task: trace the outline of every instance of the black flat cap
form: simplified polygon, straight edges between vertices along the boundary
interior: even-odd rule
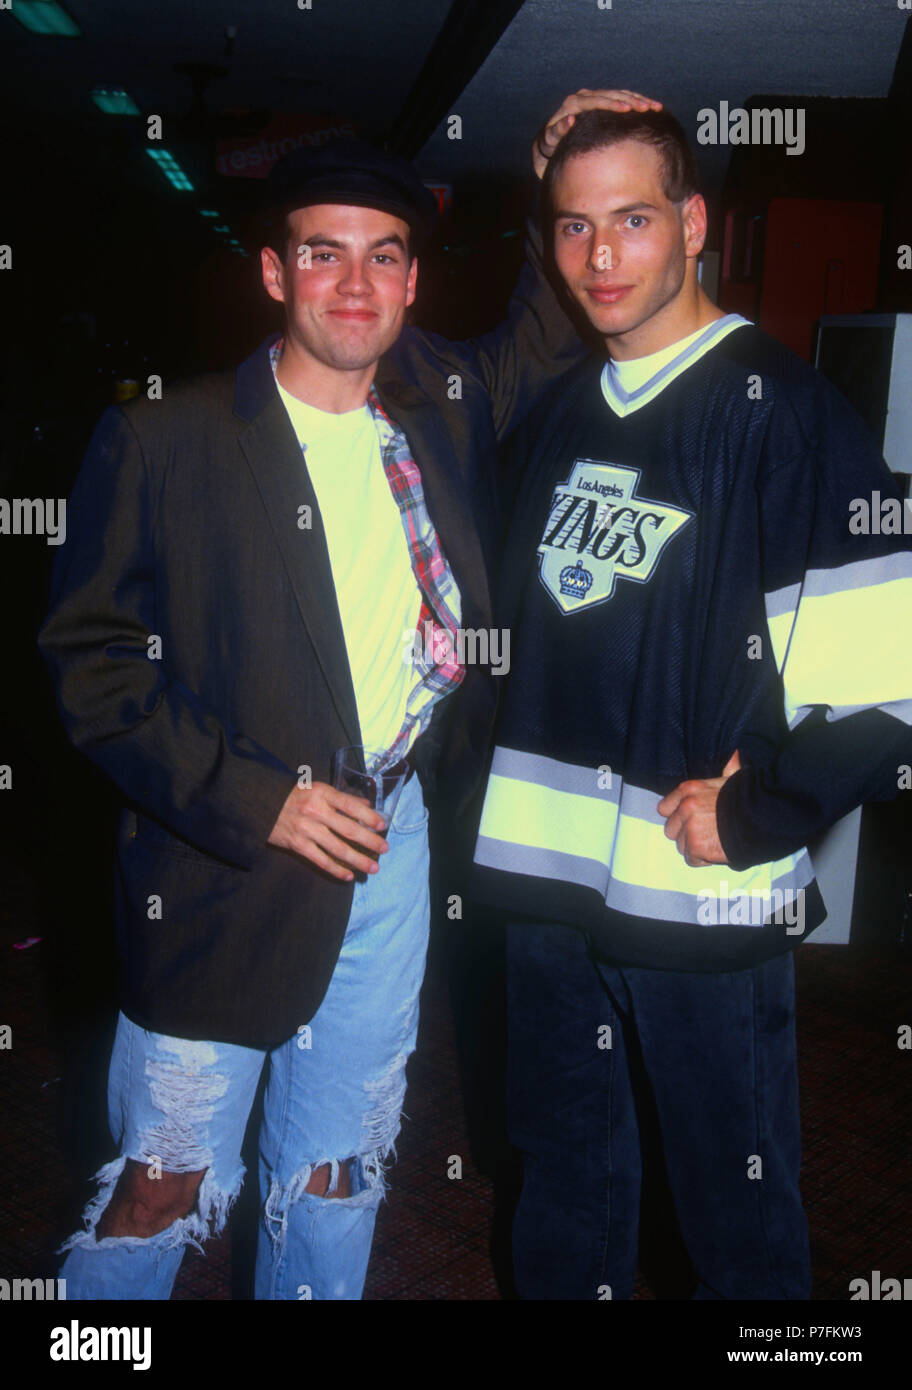
[[[411,164],[399,156],[378,150],[364,141],[347,139],[332,142],[317,148],[298,147],[280,159],[269,173],[266,192],[268,204],[274,213],[281,214],[323,202],[376,208],[398,217],[408,224],[413,234],[413,251],[417,251],[427,243],[436,225],[438,212],[436,199],[424,185]]]

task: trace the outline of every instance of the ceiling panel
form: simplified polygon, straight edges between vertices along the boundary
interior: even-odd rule
[[[724,99],[737,106],[756,92],[849,97],[886,97],[908,16],[893,0],[685,0],[614,0],[611,9],[600,9],[596,0],[528,0],[452,110],[462,117],[462,141],[449,140],[443,122],[415,161],[426,177],[505,172],[524,165],[535,130],[568,93],[583,87],[625,86],[661,99],[695,137],[698,110]],[[702,173],[710,185],[721,181],[731,149],[706,146],[699,149]]]

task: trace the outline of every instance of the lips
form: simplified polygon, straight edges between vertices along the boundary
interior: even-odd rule
[[[366,310],[335,310],[330,312],[331,316],[347,321],[358,322],[367,322],[378,317],[374,311]]]
[[[606,305],[616,303],[632,290],[634,286],[626,285],[622,286],[588,287],[586,291],[587,295],[598,304]]]

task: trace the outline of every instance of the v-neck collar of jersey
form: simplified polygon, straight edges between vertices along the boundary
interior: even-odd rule
[[[624,417],[653,400],[666,386],[731,332],[742,325],[749,325],[750,321],[737,314],[728,314],[707,326],[703,333],[657,370],[647,381],[630,393],[622,387],[615,364],[609,359],[603,367],[600,380],[603,396],[616,415]]]

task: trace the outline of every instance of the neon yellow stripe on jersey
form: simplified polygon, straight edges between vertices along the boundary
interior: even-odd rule
[[[535,848],[548,849],[606,864],[614,838],[617,820],[617,805],[600,798],[556,790],[531,782],[492,774],[488,782],[480,830],[482,836]]]
[[[803,595],[794,624],[785,672],[786,712],[789,720],[800,706],[822,704],[834,707],[874,707],[909,699],[912,688],[912,644],[908,637],[909,616],[912,611],[912,578],[899,578],[888,582],[822,595]],[[777,636],[792,619],[786,614],[769,624],[778,659]]]
[[[720,877],[727,881],[731,894],[769,891],[773,882],[789,874],[802,856],[796,855],[739,872],[726,865],[697,868],[689,867],[674,842],[664,834],[664,820],[656,824],[617,808],[607,800],[556,790],[527,781],[492,774],[489,779],[479,835],[493,846],[485,862],[496,868],[493,841],[568,855],[566,873],[573,875],[572,860],[588,860],[604,866],[607,901],[611,903],[610,880],[665,892],[681,893],[694,898],[701,893],[719,894]],[[653,794],[630,788],[635,798],[652,798]]]
[[[796,610],[792,609],[767,620],[767,624],[771,638],[777,670],[781,673],[787,654],[789,641],[792,633]]]
[[[688,865],[678,849],[676,843],[665,835],[664,824],[652,824],[621,811],[611,866],[611,877],[631,885],[643,885],[656,890],[696,895],[702,892],[719,893],[720,876],[727,881],[733,894],[749,893],[753,890],[769,891],[774,877],[780,876],[797,863],[797,855],[776,863],[774,875],[773,865],[767,863],[738,873],[726,865],[714,865],[707,868],[695,868]]]

